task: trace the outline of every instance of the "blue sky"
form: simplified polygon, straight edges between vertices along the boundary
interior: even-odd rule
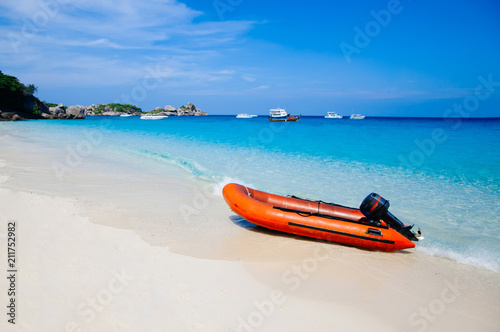
[[[146,110],[167,105],[179,106],[191,102],[211,114],[267,113],[269,108],[280,106],[292,113],[308,115],[324,115],[328,110],[344,114],[359,113],[374,116],[500,116],[500,4],[495,0],[461,1],[394,0],[386,1],[313,1],[309,2],[244,0],[135,1],[131,0],[3,0],[0,4],[0,70],[38,87],[38,97],[46,101],[68,105],[118,102],[134,104]],[[462,114],[446,112],[450,107],[472,101],[474,107]],[[479,101],[476,88],[486,80],[489,88],[483,86]]]

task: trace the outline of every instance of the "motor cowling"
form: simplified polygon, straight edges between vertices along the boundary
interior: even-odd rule
[[[411,231],[413,226],[406,226],[397,218],[388,211],[390,205],[389,201],[385,199],[381,196],[375,193],[370,193],[363,201],[360,206],[360,210],[366,218],[376,221],[381,220],[385,221],[389,226],[397,231],[407,238],[412,241],[418,241],[417,235]]]

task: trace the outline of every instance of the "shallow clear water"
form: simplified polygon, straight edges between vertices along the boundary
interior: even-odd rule
[[[227,116],[173,117],[159,121],[148,121],[137,118],[115,118],[92,117],[79,121],[34,121],[0,124],[0,132],[22,131],[37,139],[53,139],[69,150],[91,151],[94,144],[110,150],[110,155],[118,153],[135,157],[143,162],[144,172],[150,167],[181,168],[218,192],[226,182],[239,182],[263,190],[356,206],[371,192],[376,192],[392,202],[390,211],[407,224],[415,224],[422,229],[425,239],[417,244],[417,249],[432,255],[448,257],[460,262],[500,272],[500,189],[500,119],[464,119],[448,122],[438,119],[370,118],[361,121],[303,117],[298,122],[271,123],[264,117],[252,119],[239,119]]]

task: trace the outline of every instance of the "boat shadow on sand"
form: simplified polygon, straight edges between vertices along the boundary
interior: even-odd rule
[[[293,234],[278,231],[266,228],[252,223],[241,217],[237,215],[234,215],[229,217],[234,224],[242,228],[249,230],[253,232],[286,238],[290,238],[312,242],[324,242],[331,243],[329,242],[312,238],[309,238]]]

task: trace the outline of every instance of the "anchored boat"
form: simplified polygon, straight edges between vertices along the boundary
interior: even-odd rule
[[[298,121],[300,118],[300,116],[293,116],[287,113],[285,109],[279,108],[275,108],[277,109],[270,109],[269,121]]]
[[[250,222],[266,228],[284,232],[372,250],[387,251],[394,251],[416,247],[412,241],[417,241],[421,234],[419,229],[416,233],[410,230],[413,226],[405,225],[388,211],[389,202],[380,196],[374,193],[367,196],[358,209],[320,201],[313,201],[292,196],[288,197],[276,195],[253,189],[239,184],[232,183],[225,186],[223,190],[223,195],[228,205],[234,212]]]
[[[243,113],[241,113],[237,115],[236,118],[243,118],[247,119],[250,118],[254,118],[258,117],[258,115]]]
[[[351,120],[361,120],[365,118],[365,116],[360,114],[352,114],[350,117]]]
[[[343,115],[338,114],[335,112],[327,112],[327,113],[324,117],[324,118],[329,119],[342,119],[343,117]]]
[[[161,120],[167,118],[168,118],[168,116],[156,115],[142,115],[140,118],[140,119],[145,120]]]

